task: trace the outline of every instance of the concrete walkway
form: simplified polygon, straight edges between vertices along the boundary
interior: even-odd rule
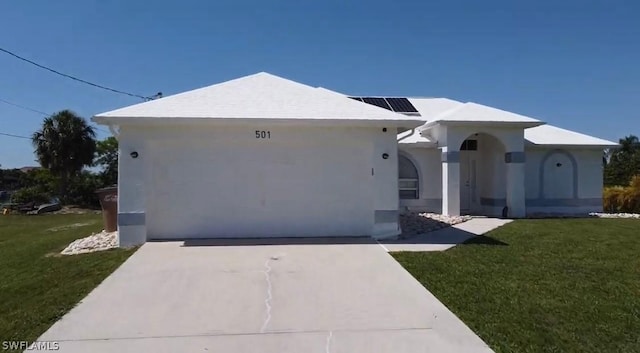
[[[39,341],[59,341],[59,352],[258,352],[266,353],[441,352],[491,352],[490,348],[405,270],[374,241],[360,238],[331,240],[306,239],[288,240],[199,241],[147,243],[90,294],[75,308],[41,336]]]
[[[462,223],[435,231],[420,235],[414,236],[404,239],[385,241],[380,242],[383,247],[388,251],[392,252],[399,251],[444,251],[464,242],[476,236],[482,235],[503,225],[511,222],[513,220],[493,218],[478,217]]]

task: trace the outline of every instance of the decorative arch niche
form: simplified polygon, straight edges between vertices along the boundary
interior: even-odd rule
[[[577,162],[575,158],[572,154],[565,150],[556,149],[552,150],[545,154],[540,163],[539,182],[540,187],[539,194],[540,199],[578,199],[578,173]]]

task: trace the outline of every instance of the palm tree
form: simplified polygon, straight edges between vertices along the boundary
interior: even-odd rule
[[[35,153],[41,165],[59,178],[60,182],[60,197],[66,196],[67,187],[70,179],[78,174],[86,166],[91,165],[96,151],[95,132],[82,117],[69,110],[62,110],[49,117],[45,118],[41,130],[36,131],[32,136],[32,142],[35,148]]]
[[[619,139],[620,149],[622,151],[625,153],[629,153],[629,154],[633,153],[638,150],[640,150],[640,141],[638,137],[634,135],[630,135],[623,138]]]

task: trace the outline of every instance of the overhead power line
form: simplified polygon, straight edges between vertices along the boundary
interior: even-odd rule
[[[162,95],[160,92],[154,96],[148,97],[115,89],[87,81],[61,72],[43,65],[37,63],[33,61],[23,57],[17,54],[6,49],[0,48],[0,52],[1,51],[18,59],[43,69],[64,77],[70,79],[92,86],[98,88],[116,93],[138,98],[145,100],[151,100],[161,96]]]
[[[16,107],[29,111],[48,117],[52,115],[54,114],[52,114],[46,113],[42,111],[32,108],[19,104],[8,101],[1,98],[0,97],[0,102]],[[94,127],[94,129],[101,131],[105,133],[109,133],[111,132],[105,130],[98,127]]]
[[[18,135],[11,134],[5,133],[0,132],[0,135],[5,136],[7,136],[17,138],[27,139],[31,140],[31,138],[29,137]]]
[[[31,108],[18,104],[11,102],[5,100],[0,98],[0,102],[16,107],[33,112],[42,115],[47,116],[51,115],[50,114]]]

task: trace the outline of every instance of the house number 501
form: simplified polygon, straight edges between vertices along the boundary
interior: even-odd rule
[[[270,139],[270,131],[260,130],[256,130],[255,133],[255,138],[258,139]]]

